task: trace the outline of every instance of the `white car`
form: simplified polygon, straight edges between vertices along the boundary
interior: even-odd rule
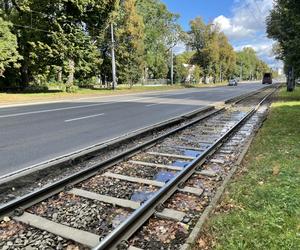
[[[238,85],[238,81],[235,79],[230,79],[228,83],[228,86],[237,86]]]

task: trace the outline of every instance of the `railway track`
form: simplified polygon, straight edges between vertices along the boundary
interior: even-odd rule
[[[183,248],[198,220],[210,203],[222,182],[229,174],[244,145],[260,122],[266,108],[263,104],[275,89],[268,88],[243,100],[238,100],[236,106],[214,110],[193,119],[155,138],[141,144],[108,160],[95,168],[86,170],[5,204],[0,209],[0,216],[2,220],[0,227],[0,248],[5,249],[130,249],[179,249]]]

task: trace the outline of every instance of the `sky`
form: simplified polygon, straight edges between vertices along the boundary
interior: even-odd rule
[[[246,47],[251,47],[256,50],[258,56],[272,67],[281,67],[282,63],[276,60],[272,52],[272,46],[274,42],[266,37],[266,27],[265,20],[273,5],[273,0],[162,0],[168,7],[169,10],[180,15],[179,22],[186,31],[189,30],[189,21],[200,15],[206,22],[212,22],[219,25],[221,29],[228,37],[235,50],[240,50]],[[177,48],[178,51],[183,50],[183,46],[182,45]]]

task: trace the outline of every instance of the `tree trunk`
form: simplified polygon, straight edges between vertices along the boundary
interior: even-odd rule
[[[21,74],[21,78],[22,88],[24,88],[28,86],[30,81],[29,73],[28,70],[28,66],[25,60],[24,60],[21,66],[20,70]]]
[[[62,67],[58,67],[57,74],[57,80],[59,83],[62,82]]]
[[[74,81],[75,65],[75,63],[73,59],[69,59],[68,62],[68,69],[69,71],[67,83],[69,85],[73,85]]]
[[[144,76],[143,81],[143,85],[147,84],[148,78],[148,69],[146,66],[144,69]]]

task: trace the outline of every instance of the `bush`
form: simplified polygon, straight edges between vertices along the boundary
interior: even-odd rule
[[[69,93],[76,93],[78,91],[79,87],[74,85],[67,85],[66,88],[66,92]]]
[[[23,91],[27,93],[39,93],[48,92],[48,90],[49,90],[47,85],[45,84],[31,84],[25,88],[24,89]]]
[[[58,82],[55,82],[47,84],[49,90],[51,91],[55,91],[66,92],[67,90],[67,86],[63,83]]]
[[[96,77],[90,77],[92,78],[85,79],[81,79],[76,81],[76,84],[81,88],[85,88],[92,89],[96,86],[99,86],[100,84],[99,79]]]

